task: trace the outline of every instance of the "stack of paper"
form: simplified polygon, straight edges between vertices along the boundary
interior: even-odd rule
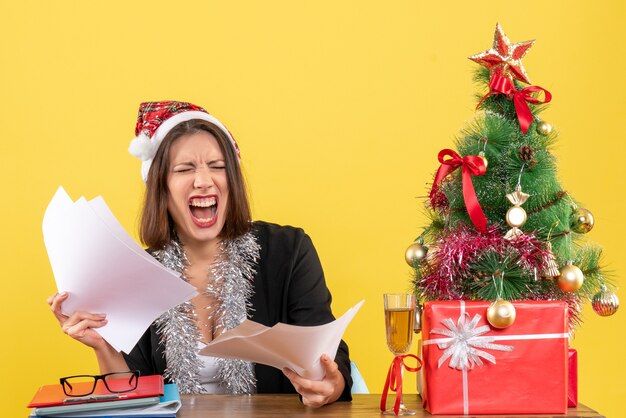
[[[144,417],[175,418],[176,414],[182,405],[179,391],[177,385],[171,384],[161,385],[161,396],[152,397],[152,396],[140,398],[102,402],[94,402],[77,404],[35,408],[31,412],[30,417],[82,418],[97,417]],[[148,376],[151,378],[157,376]]]
[[[298,326],[280,323],[270,328],[250,320],[246,320],[239,326],[220,335],[200,351],[202,355],[229,358],[234,358],[268,365],[281,369],[287,367],[291,369],[301,376],[313,380],[321,380],[324,376],[324,369],[320,362],[321,355],[326,353],[329,357],[334,358],[342,336],[347,327],[364,302],[364,299],[339,318],[328,324],[317,326]]]
[[[124,230],[100,196],[88,201],[82,197],[74,203],[61,186],[51,201],[44,215],[43,226],[44,240],[59,292],[66,291],[70,296],[63,304],[63,313],[69,315],[78,310],[107,314],[108,324],[96,330],[117,350],[129,352],[152,322],[167,310],[197,295],[194,287],[180,279],[179,274],[165,268],[141,248]]]

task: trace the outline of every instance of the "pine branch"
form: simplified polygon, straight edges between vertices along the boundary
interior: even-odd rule
[[[470,269],[474,275],[474,280],[469,286],[471,291],[475,292],[479,299],[488,300],[495,300],[499,298],[510,300],[517,300],[522,299],[524,294],[528,292],[528,284],[531,279],[530,275],[522,266],[519,255],[511,251],[507,252],[503,255],[494,250],[490,250],[481,255],[471,267]],[[500,291],[500,282],[502,279],[502,291]]]

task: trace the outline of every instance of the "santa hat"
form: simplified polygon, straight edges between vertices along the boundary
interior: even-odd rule
[[[132,140],[128,149],[130,154],[142,160],[142,177],[145,183],[153,159],[162,141],[170,130],[182,122],[194,119],[201,119],[212,123],[222,130],[229,139],[238,158],[240,158],[240,153],[236,142],[226,127],[216,118],[200,107],[186,102],[166,101],[148,102],[141,103],[135,130],[136,137]]]

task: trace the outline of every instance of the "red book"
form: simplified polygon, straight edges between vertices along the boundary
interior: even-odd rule
[[[148,376],[139,376],[137,388],[133,391],[113,394],[106,390],[99,381],[93,394],[80,398],[86,400],[82,401],[75,397],[68,397],[64,392],[61,384],[47,385],[41,387],[27,406],[29,408],[35,408],[97,402],[108,402],[118,400],[124,400],[149,397],[156,397],[163,396],[164,392],[164,384],[162,375],[152,375]],[[91,397],[97,397],[100,396],[105,396],[101,399],[96,400],[84,399]],[[82,383],[91,388],[92,383]],[[108,394],[112,396],[107,398]]]

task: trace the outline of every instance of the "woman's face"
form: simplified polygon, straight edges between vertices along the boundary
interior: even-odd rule
[[[169,194],[168,199],[168,210],[175,224],[177,232],[183,243],[187,245],[216,242],[222,230],[227,215],[226,211],[229,193],[225,164],[225,160],[215,136],[207,132],[202,131],[196,133],[185,135],[175,140],[170,149],[169,169],[167,181]]]

